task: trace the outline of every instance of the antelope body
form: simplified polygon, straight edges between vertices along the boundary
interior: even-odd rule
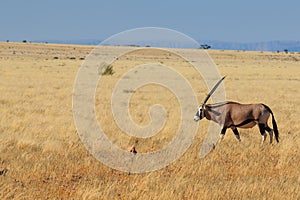
[[[240,141],[240,137],[237,128],[251,128],[258,124],[259,128],[262,138],[263,143],[267,137],[265,131],[269,132],[270,138],[270,143],[272,143],[273,135],[273,131],[274,131],[276,141],[279,142],[279,135],[276,122],[273,114],[270,108],[263,104],[242,104],[235,102],[227,102],[212,104],[205,104],[208,98],[207,98],[200,108],[198,110],[194,118],[195,121],[201,120],[203,118],[214,121],[219,124],[222,128],[220,135],[220,139],[223,138],[228,128],[232,129],[233,132],[238,140]],[[268,121],[270,114],[272,116],[272,120],[273,130],[268,126]]]

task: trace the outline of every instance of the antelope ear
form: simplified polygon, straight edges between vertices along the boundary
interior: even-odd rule
[[[203,109],[208,110],[209,110],[209,108],[206,104],[205,106],[204,104]]]

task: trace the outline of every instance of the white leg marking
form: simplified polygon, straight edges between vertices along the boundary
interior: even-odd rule
[[[219,140],[218,143],[219,143],[223,140],[224,136],[224,134],[220,134],[219,136]]]
[[[262,143],[264,143],[264,141],[265,141],[267,136],[265,132],[264,135],[262,137]]]

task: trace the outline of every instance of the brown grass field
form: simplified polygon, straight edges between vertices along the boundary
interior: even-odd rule
[[[262,146],[258,127],[240,130],[242,142],[238,142],[229,130],[222,143],[203,159],[197,158],[209,124],[207,120],[201,121],[193,143],[183,156],[165,168],[150,173],[130,174],[110,168],[95,159],[87,150],[81,141],[75,127],[72,111],[72,99],[73,85],[80,66],[93,47],[87,46],[58,45],[46,44],[0,43],[0,199],[289,199],[300,199],[300,122],[300,75],[300,53],[285,53],[208,50],[209,54],[213,59],[222,75],[226,75],[225,84],[227,100],[238,101],[244,103],[266,103],[273,111],[279,128],[280,142],[269,144],[269,137]],[[150,106],[156,102],[164,105],[169,117],[166,126],[159,134],[147,139],[132,138],[118,129],[113,121],[110,109],[110,99],[113,86],[124,71],[133,66],[154,60],[172,66],[181,72],[191,83],[197,94],[198,100],[202,101],[208,92],[201,77],[187,63],[179,62],[177,56],[157,50],[149,49],[145,51],[135,51],[113,62],[114,75],[103,76],[101,80],[101,90],[97,89],[96,102],[97,117],[111,140],[123,149],[135,144],[137,152],[147,152],[156,150],[167,144],[173,136],[178,124],[179,105],[173,94],[165,88],[152,85],[142,87],[133,94],[130,109],[133,120],[142,125],[149,123],[149,117],[145,114]],[[102,47],[109,51],[114,51],[122,47]],[[191,54],[198,50],[189,50]],[[191,113],[192,120],[195,113]]]

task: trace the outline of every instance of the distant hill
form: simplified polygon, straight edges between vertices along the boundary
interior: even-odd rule
[[[198,40],[200,45],[208,44],[212,49],[229,50],[238,50],[261,51],[282,51],[287,50],[290,52],[300,52],[300,41],[271,41],[261,42],[245,43],[231,42],[227,42],[212,40]],[[189,47],[189,43],[185,46],[180,40],[177,45],[176,42],[160,41],[150,42],[140,41],[135,44],[127,44],[133,46],[150,46],[154,47],[187,48],[196,48],[193,46]],[[48,43],[67,44],[90,45],[97,45],[101,43],[101,40],[89,39],[84,40],[46,40],[32,41],[35,42]],[[105,44],[108,45],[119,45],[114,43],[115,44]]]
[[[84,45],[98,45],[101,41],[102,40],[88,39],[77,39],[79,40],[73,39],[75,40],[35,40],[31,42],[43,43],[60,44],[67,44]]]
[[[231,50],[241,50],[262,51],[284,51],[285,49],[291,52],[300,52],[300,41],[271,41],[263,42],[247,43],[227,42],[208,40],[205,41],[200,41],[200,44],[205,44],[209,45],[213,48],[211,49]]]

